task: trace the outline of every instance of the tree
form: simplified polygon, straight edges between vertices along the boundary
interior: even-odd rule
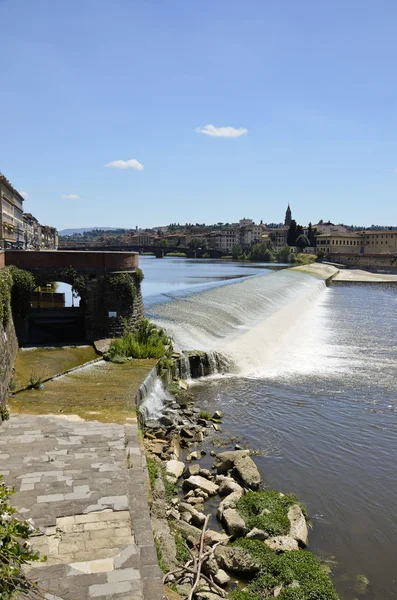
[[[207,249],[208,245],[206,238],[200,237],[196,237],[198,238],[193,238],[189,244],[190,249],[199,249],[203,250]]]
[[[243,254],[243,250],[240,244],[234,244],[232,248],[232,256],[234,260],[236,260]]]
[[[309,245],[314,247],[315,245],[315,241],[316,229],[313,230],[311,221],[309,223],[307,236],[309,241]]]
[[[310,243],[308,237],[303,234],[300,234],[296,240],[296,245],[299,249],[302,252],[306,247],[310,246]]]
[[[288,263],[291,252],[289,246],[284,246],[284,247],[280,249],[277,253],[277,261],[280,263]]]
[[[162,248],[168,247],[168,241],[165,239],[161,239],[158,244],[159,247],[164,247]]]
[[[296,242],[297,234],[296,228],[297,230],[297,225],[295,220],[291,220],[291,221],[287,236],[287,242],[288,246],[295,246]]]
[[[273,262],[273,254],[270,249],[268,242],[263,241],[252,245],[248,256],[250,260],[265,262]]]

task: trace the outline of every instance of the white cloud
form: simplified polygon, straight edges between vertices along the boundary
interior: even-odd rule
[[[140,162],[135,159],[130,159],[128,160],[117,160],[110,162],[105,165],[105,167],[111,168],[122,169],[131,169],[141,171],[145,168],[144,167]]]
[[[239,137],[243,135],[247,134],[248,130],[245,128],[236,128],[228,126],[229,127],[216,127],[212,124],[208,124],[201,128],[197,128],[195,132],[214,137],[225,137],[230,138]]]
[[[60,197],[63,199],[78,200],[80,199],[80,196],[75,194],[64,194]]]
[[[20,192],[20,194],[26,201],[29,197],[29,194],[26,192]]]

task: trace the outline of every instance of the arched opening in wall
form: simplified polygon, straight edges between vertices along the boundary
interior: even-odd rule
[[[85,341],[84,313],[84,303],[70,283],[63,281],[42,282],[33,292],[28,326],[29,330],[29,344],[48,345],[58,345],[74,343],[80,343]]]

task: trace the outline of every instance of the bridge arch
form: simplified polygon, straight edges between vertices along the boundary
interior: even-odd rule
[[[53,323],[55,329],[63,322],[73,324],[74,330],[78,329],[80,340],[74,341],[89,341],[121,335],[126,326],[131,329],[137,319],[143,316],[143,305],[140,285],[142,276],[138,264],[138,254],[133,252],[39,251],[10,251],[5,252],[5,265],[14,265],[33,274],[38,286],[57,281],[66,283],[72,286],[81,298],[80,306],[52,309],[43,309],[31,308],[27,316],[16,323],[17,333],[21,344],[33,343],[32,333],[37,337],[37,328],[41,323],[47,327]]]

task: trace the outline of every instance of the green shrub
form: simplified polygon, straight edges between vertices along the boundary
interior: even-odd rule
[[[283,535],[288,533],[290,528],[290,523],[287,516],[289,508],[294,504],[299,503],[297,498],[294,494],[289,494],[282,496],[279,491],[271,490],[263,492],[250,492],[244,495],[237,504],[237,509],[250,528],[256,527],[265,531],[271,535]]]
[[[35,372],[37,371],[31,371],[29,382],[31,387],[35,389],[39,389],[43,384],[44,378],[45,380],[45,375],[41,373]]]
[[[156,329],[156,326],[146,319],[142,318],[136,324],[134,331],[126,331],[123,336],[112,340],[106,357],[113,362],[115,358],[120,363],[120,357],[129,357],[138,359],[151,358],[159,358],[164,355],[166,349],[165,347],[169,341],[163,330]]]
[[[39,554],[31,549],[29,539],[32,534],[37,534],[38,532],[30,521],[24,521],[15,517],[16,511],[9,503],[8,500],[15,490],[4,483],[0,474],[0,506],[1,510],[0,519],[0,538],[1,542],[0,563],[0,598],[6,600],[22,595],[24,597],[30,597],[30,592],[37,593],[36,587],[33,581],[27,579],[23,572],[23,567],[31,562],[36,561],[45,560],[45,558],[41,559]]]
[[[177,257],[186,258],[186,254],[182,252],[170,252],[165,256],[172,257]]]

